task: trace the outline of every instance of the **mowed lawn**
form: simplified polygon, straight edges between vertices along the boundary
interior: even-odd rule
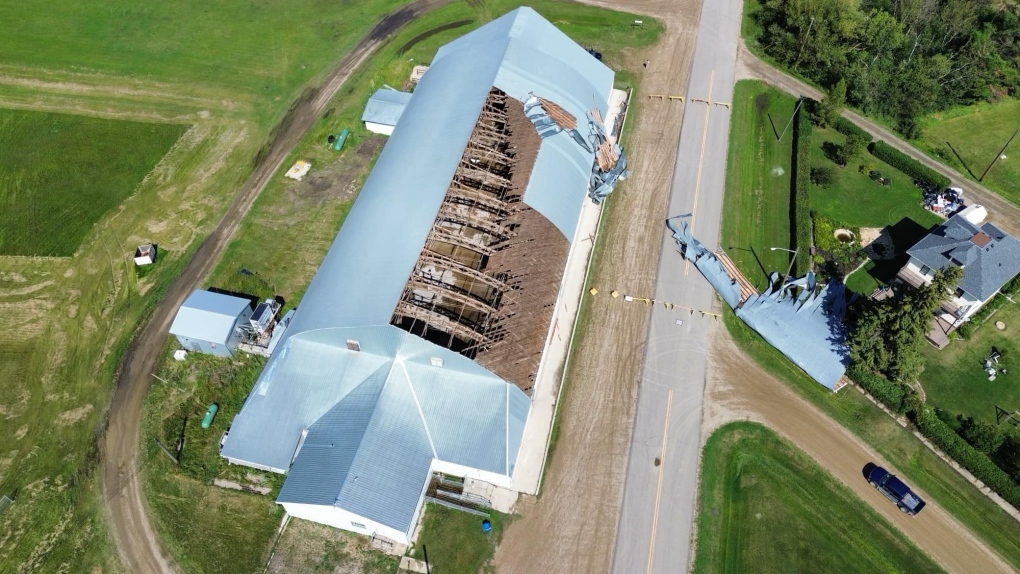
[[[925,344],[926,370],[919,376],[929,402],[950,412],[963,414],[985,422],[995,423],[995,405],[1009,411],[1020,411],[1020,305],[1007,302],[967,340],[958,339],[941,351]],[[1003,355],[997,368],[1006,368],[1010,373],[999,375],[995,381],[989,381],[983,366],[994,346]],[[1006,330],[1000,332],[994,324],[997,320],[1006,324]]]
[[[41,112],[0,109],[0,255],[43,256],[71,256],[96,222],[134,192],[145,177],[188,128],[182,125],[145,123]]]
[[[905,217],[927,228],[939,224],[942,219],[922,206],[922,192],[913,182],[911,178],[865,151],[847,166],[842,168],[826,157],[826,145],[842,146],[847,138],[833,129],[815,127],[812,132],[810,163],[812,167],[828,166],[834,168],[836,175],[835,182],[828,187],[810,186],[810,197],[811,209],[819,214],[851,226],[870,227],[884,227],[895,224]],[[892,182],[885,186],[871,180],[867,174],[859,172],[859,165],[865,165],[880,172]]]
[[[921,143],[923,148],[966,176],[976,179],[982,174],[1020,125],[1020,100],[1009,98],[994,104],[980,104],[964,108],[959,108],[932,115],[925,119]],[[982,181],[984,185],[1020,205],[1020,136],[1018,136],[1004,153],[1006,159],[997,161]]]
[[[699,495],[698,532],[695,571],[700,573],[883,572],[939,572],[939,566],[917,548],[898,530],[805,454],[767,428],[755,423],[733,423],[720,428],[707,440],[702,463],[702,481]]]
[[[776,132],[781,133],[792,116],[796,102],[791,96],[757,81],[743,80],[735,85],[726,180],[726,190],[721,245],[737,266],[751,282],[760,288],[767,284],[767,272],[785,273],[792,254],[782,251],[771,251],[772,247],[791,248],[793,241],[791,229],[791,196],[792,126],[781,141],[777,141]]]
[[[430,503],[426,505],[423,527],[412,555],[418,559],[424,559],[423,546],[427,549],[429,562],[433,572],[437,574],[478,574],[492,557],[501,539],[505,527],[506,516],[492,511],[489,516],[491,531],[487,535],[482,528],[484,517],[448,508],[440,505]]]

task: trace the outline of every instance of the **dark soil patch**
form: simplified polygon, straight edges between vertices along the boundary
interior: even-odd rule
[[[353,154],[346,155],[334,163],[312,173],[304,181],[292,183],[289,191],[293,198],[292,204],[288,207],[289,211],[299,210],[310,202],[315,205],[320,205],[324,202],[337,199],[344,200],[353,198],[357,191],[356,182],[366,173],[371,162],[378,154],[386,139],[372,137],[365,140],[359,145]]]
[[[416,36],[399,48],[397,54],[402,55],[411,48],[422,41],[434,35],[444,31],[461,27],[473,23],[475,20],[461,20],[442,25],[422,33]]]

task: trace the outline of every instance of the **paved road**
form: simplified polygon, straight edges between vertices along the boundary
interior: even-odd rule
[[[104,442],[103,484],[110,527],[125,569],[132,573],[171,572],[171,567],[163,556],[148,517],[137,475],[137,460],[142,406],[152,380],[151,374],[161,351],[173,315],[186,296],[199,286],[218,260],[226,245],[264,186],[354,70],[394,32],[423,13],[445,4],[450,0],[417,0],[385,17],[336,67],[323,85],[298,102],[284,120],[273,143],[212,234],[205,240],[180,276],[173,282],[163,300],[127,349],[118,370],[117,386],[111,406]]]
[[[985,187],[944,164],[937,162],[886,128],[851,110],[844,110],[843,115],[872,133],[876,139],[881,139],[938,172],[950,178],[954,184],[964,189],[967,202],[983,205],[988,209],[989,219],[1005,231],[1016,237],[1020,236],[1020,207]],[[764,62],[751,53],[741,40],[738,57],[738,79],[748,78],[762,80],[798,97],[805,96],[818,100],[824,96],[821,91],[790,75]]]
[[[711,319],[688,315],[680,326],[677,312],[655,307],[652,311],[614,560],[614,572],[622,574],[687,571],[690,555],[690,543],[697,493],[701,418]],[[719,234],[725,178],[730,112],[728,105],[732,98],[742,5],[740,0],[716,0],[703,4],[669,204],[669,215],[692,213],[693,232],[712,249]],[[699,309],[710,310],[715,301],[712,288],[693,267],[685,265],[663,223],[651,221],[647,224],[662,226],[663,244],[654,298]]]

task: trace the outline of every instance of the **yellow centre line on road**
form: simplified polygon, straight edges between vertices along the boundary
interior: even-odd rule
[[[697,174],[693,207],[691,213],[691,232],[693,233],[696,219],[699,193],[706,148],[707,139],[707,135],[709,124],[710,112],[713,104],[712,99],[712,93],[714,82],[714,69],[710,75],[710,83],[708,95],[706,102],[706,115],[701,146],[701,150]],[[689,259],[685,263],[685,275],[689,274]]]
[[[659,505],[661,494],[663,472],[665,465],[665,457],[664,457],[668,436],[669,418],[671,410],[671,405],[673,393],[672,388],[668,394],[666,416],[663,433],[662,445],[659,460],[659,472],[657,489],[654,507],[652,527],[646,574],[650,574],[652,568],[655,540],[659,510]]]

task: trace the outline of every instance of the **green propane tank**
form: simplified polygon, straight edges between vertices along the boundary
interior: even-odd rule
[[[204,429],[208,429],[211,425],[213,421],[218,410],[218,405],[214,403],[209,406],[204,418],[201,423],[201,427]]]
[[[333,151],[340,151],[345,143],[350,133],[348,128],[344,128],[336,139],[333,145]]]

